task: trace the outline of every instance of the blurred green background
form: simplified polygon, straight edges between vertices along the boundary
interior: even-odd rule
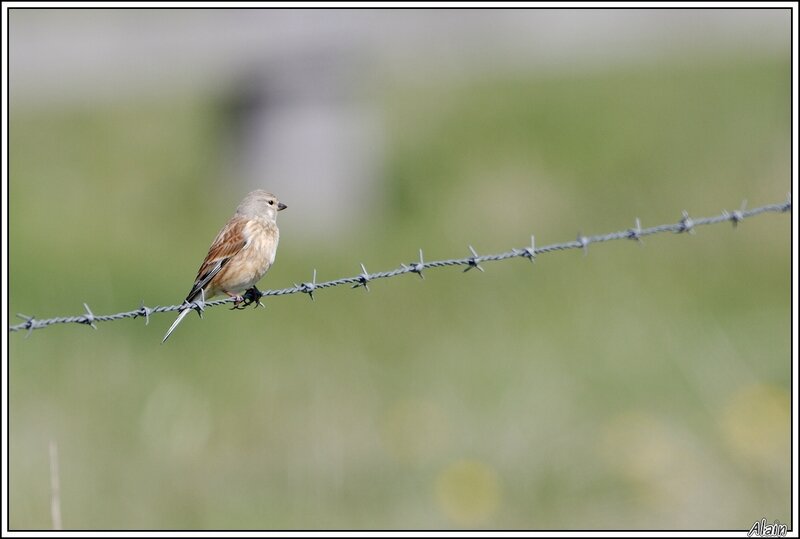
[[[268,299],[266,309],[231,312],[219,307],[186,319],[166,345],[159,344],[173,314],[83,327],[66,325],[9,337],[9,516],[11,528],[50,528],[48,443],[58,443],[64,527],[92,529],[492,528],[497,529],[748,529],[760,518],[790,522],[790,216],[768,213],[733,228],[726,224],[698,229],[695,235],[669,235],[591,246],[586,257],[579,250],[484,265],[486,273],[448,268],[372,283],[370,292],[343,287],[317,292],[315,303],[300,295]],[[538,246],[629,228],[638,216],[645,226],[677,221],[685,208],[693,217],[782,201],[790,189],[790,56],[736,53],[704,56],[680,54],[596,70],[383,79],[370,90],[387,132],[382,186],[363,223],[333,237],[299,238],[292,231],[304,220],[304,200],[285,200],[279,255],[260,288],[282,288],[309,279],[315,267],[320,281],[357,274],[362,261],[371,272],[413,261],[422,247],[427,260],[466,256],[469,243],[484,254],[525,246],[534,232]],[[86,301],[97,315],[181,301],[213,236],[244,194],[234,182],[222,181],[218,147],[224,143],[224,105],[217,96],[199,94],[65,107],[10,108],[10,311],[45,317],[80,314]],[[348,200],[330,200],[347,212]]]

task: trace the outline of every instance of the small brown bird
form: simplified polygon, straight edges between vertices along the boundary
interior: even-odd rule
[[[177,318],[167,332],[162,342],[166,341],[177,326],[192,309],[187,305],[200,299],[204,301],[220,293],[224,293],[235,299],[234,308],[244,308],[240,304],[245,301],[244,307],[254,302],[258,303],[261,295],[255,285],[264,275],[274,262],[279,240],[279,230],[276,223],[277,213],[287,207],[272,194],[263,190],[257,190],[248,194],[239,205],[234,215],[217,235],[200,267],[193,285],[185,300],[187,306],[181,310]],[[246,295],[242,296],[241,291],[246,291]]]

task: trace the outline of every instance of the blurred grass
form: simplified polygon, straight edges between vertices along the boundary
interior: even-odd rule
[[[598,528],[748,529],[760,517],[789,524],[790,220],[769,214],[739,226],[702,228],[695,236],[651,237],[642,245],[615,243],[543,257],[533,266],[523,260],[486,265],[486,273],[436,270],[425,276],[375,283],[370,293],[337,289],[320,292],[314,304],[298,296],[271,299],[266,310],[230,313],[220,308],[187,320],[167,346],[158,345],[171,316],[101,325],[99,330],[65,326],[10,337],[10,526],[17,528],[49,528],[48,440],[59,442],[64,527],[70,528]],[[358,231],[313,243],[292,241],[292,226],[303,219],[303,201],[292,201],[281,221],[282,243],[278,260],[261,288],[278,288],[308,279],[316,266],[322,280],[356,273],[362,260],[372,272],[412,260],[421,246],[429,259],[466,255],[468,243],[484,254],[524,245],[533,232],[539,245],[630,227],[637,215],[645,226],[678,220],[680,209],[706,216],[748,200],[751,206],[781,201],[790,187],[789,58],[683,58],[593,72],[418,81],[393,80],[378,89],[388,135],[384,198]],[[242,195],[240,184],[224,177],[218,150],[225,142],[225,119],[214,100],[197,97],[66,109],[12,109],[10,137],[10,310],[43,317],[79,313],[85,300],[97,314],[180,301],[210,240]]]

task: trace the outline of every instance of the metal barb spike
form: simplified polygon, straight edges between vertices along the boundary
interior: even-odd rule
[[[191,308],[195,310],[198,314],[201,319],[203,318],[203,313],[205,309],[205,294],[204,289],[201,288],[201,298],[199,301],[195,301],[189,304]]]
[[[727,210],[723,210],[723,215],[732,222],[732,227],[737,228],[739,223],[743,220],[743,213],[739,210],[735,210],[729,213]]]
[[[419,252],[419,262],[411,264],[410,269],[413,272],[419,275],[420,278],[424,280],[424,276],[422,272],[424,268],[423,250],[420,247]]]
[[[583,249],[584,255],[585,256],[589,255],[588,254],[588,247],[589,243],[590,243],[588,238],[580,233],[579,233],[576,239],[576,241],[581,245],[579,246]]]
[[[629,229],[628,233],[628,237],[633,240],[636,240],[639,244],[643,243],[641,236],[641,232],[642,232],[640,219],[637,217],[635,220],[635,228]]]
[[[683,216],[680,222],[681,228],[678,232],[687,232],[690,234],[695,234],[694,227],[694,222],[691,218],[686,210],[683,210],[682,215]]]
[[[94,315],[87,303],[83,303],[86,311],[85,316],[85,320],[81,322],[90,325],[93,329],[97,329],[96,325],[94,322]]]
[[[479,264],[478,260],[479,256],[473,247],[470,244],[469,249],[473,256],[468,259],[468,267],[462,271],[466,272],[474,268],[478,269],[479,271],[484,272],[484,270]]]
[[[743,214],[746,208],[748,200],[744,199],[741,204],[739,209],[732,212],[728,212],[727,210],[723,210],[723,215],[729,219],[732,223],[733,227],[736,228],[740,222],[745,218]]]
[[[364,287],[366,291],[369,291],[368,283],[370,279],[369,275],[363,263],[361,263],[362,273],[358,276],[359,282],[351,287],[353,288]]]
[[[149,325],[149,316],[152,311],[150,308],[146,307],[143,300],[142,301],[139,311],[142,313],[141,315],[145,316],[146,322],[146,326]],[[137,312],[137,316],[141,316],[138,314]]]
[[[315,268],[313,271],[312,281],[304,283],[300,287],[302,292],[308,294],[311,300],[315,302],[313,293],[316,287],[316,281],[317,271]]]
[[[529,259],[531,263],[535,262],[536,255],[535,242],[535,236],[531,234],[531,244],[529,247],[525,247],[522,251],[523,255]]]
[[[27,339],[31,334],[35,324],[35,316],[28,316],[21,313],[17,313],[17,316],[25,320],[25,324],[24,325],[27,330],[25,338]]]

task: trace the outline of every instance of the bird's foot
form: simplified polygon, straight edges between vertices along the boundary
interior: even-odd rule
[[[244,309],[245,306],[241,304],[245,301],[245,299],[242,295],[234,294],[229,294],[230,297],[234,299],[234,302],[232,308],[231,306],[231,310],[240,310]]]
[[[244,302],[241,308],[243,308],[253,304],[256,308],[260,306],[265,307],[263,303],[260,300],[262,293],[254,286],[246,290],[243,298]]]

